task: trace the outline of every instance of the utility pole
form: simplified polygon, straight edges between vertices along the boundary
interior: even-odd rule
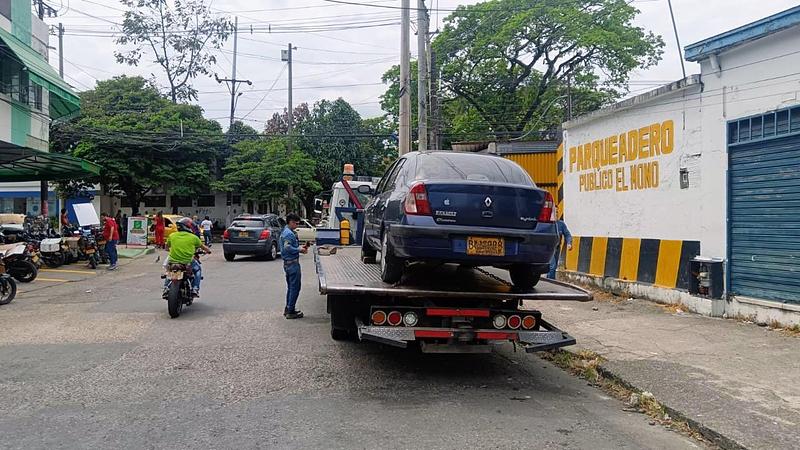
[[[399,137],[399,154],[403,155],[409,152],[411,148],[410,117],[411,112],[410,93],[410,0],[402,0],[401,9],[401,38],[400,91],[399,120],[400,124]]]
[[[287,147],[287,151],[290,155],[292,151],[293,114],[293,107],[292,68],[292,54],[296,47],[293,47],[291,43],[289,43],[286,50],[282,52],[282,57],[281,59],[287,63],[288,75],[288,98],[287,121],[287,134],[288,138]]]
[[[40,180],[40,212],[43,217],[49,217],[49,184],[47,180]],[[57,30],[58,41],[59,61],[59,76],[63,79],[64,75],[63,42],[64,28],[62,23],[59,23]],[[40,19],[44,19],[44,3],[39,1],[38,8],[38,14]]]
[[[64,28],[62,23],[58,23],[58,31],[59,53],[59,75],[63,78],[64,74],[63,63],[64,63],[63,54],[63,42]]]
[[[241,82],[252,86],[252,81],[248,80],[241,80],[237,79],[237,70],[236,66],[237,62],[238,44],[238,16],[235,18],[233,34],[234,39],[233,44],[232,73],[231,78],[226,78],[220,79],[215,73],[215,78],[218,83],[225,83],[228,88],[231,95],[230,110],[228,137],[228,141],[231,142],[233,138],[232,134],[235,117],[235,110],[238,96],[242,94],[237,92],[238,86]],[[226,198],[227,208],[226,226],[231,223],[231,203],[228,199],[232,198],[230,191]]]
[[[671,18],[675,36],[678,49],[678,54],[682,69],[683,78],[686,78],[686,74],[685,65],[682,53],[683,50],[680,43],[679,36],[672,7],[671,0],[667,1],[669,7]]]
[[[428,31],[429,27],[428,20],[428,14],[424,0],[417,0],[417,24],[418,31],[417,35],[418,53],[418,100],[417,104],[418,110],[418,150],[423,151],[428,149],[428,93],[429,89],[428,82]]]
[[[429,62],[430,103],[431,115],[430,138],[430,148],[433,150],[441,150],[441,143],[440,130],[441,124],[440,113],[441,113],[438,94],[438,75],[436,65],[435,53],[431,47],[429,54]]]

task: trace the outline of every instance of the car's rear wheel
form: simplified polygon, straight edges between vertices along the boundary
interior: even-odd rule
[[[509,270],[509,275],[515,287],[521,290],[531,290],[539,282],[541,275],[534,266],[523,264],[515,264]]]
[[[236,255],[233,253],[224,252],[224,257],[226,261],[232,261],[234,260]]]
[[[276,259],[278,254],[277,243],[273,242],[272,242],[269,250],[265,257],[266,260],[271,261]]]
[[[389,283],[395,283],[401,280],[403,269],[403,260],[394,256],[388,237],[388,231],[383,232],[381,254],[381,262],[380,266],[381,270],[381,277],[384,282]]]
[[[377,251],[368,243],[365,229],[362,234],[361,255],[361,259],[363,263],[368,264],[372,264],[376,263]]]

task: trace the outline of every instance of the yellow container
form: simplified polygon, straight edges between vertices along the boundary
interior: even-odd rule
[[[340,245],[350,245],[350,223],[348,219],[343,219],[340,223]]]

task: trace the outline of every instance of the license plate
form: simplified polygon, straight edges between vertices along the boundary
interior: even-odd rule
[[[467,255],[490,256],[505,256],[504,238],[474,237],[467,237]]]
[[[239,232],[239,237],[248,237],[248,232]]]
[[[182,280],[183,278],[184,273],[179,271],[173,271],[175,272],[170,272],[168,277],[169,277],[170,280]]]

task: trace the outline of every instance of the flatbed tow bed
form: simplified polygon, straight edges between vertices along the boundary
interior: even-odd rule
[[[331,315],[331,336],[337,340],[351,338],[374,341],[398,347],[405,347],[416,340],[424,352],[451,353],[479,353],[492,351],[494,344],[510,341],[522,346],[528,353],[575,345],[575,338],[543,319],[540,311],[520,309],[523,300],[544,301],[591,301],[591,292],[566,283],[542,279],[531,292],[517,292],[513,285],[489,270],[451,265],[415,265],[409,268],[400,283],[393,285],[381,282],[379,264],[364,264],[360,258],[360,248],[355,246],[341,247],[317,247],[314,253],[320,293],[327,296],[328,311]]]

